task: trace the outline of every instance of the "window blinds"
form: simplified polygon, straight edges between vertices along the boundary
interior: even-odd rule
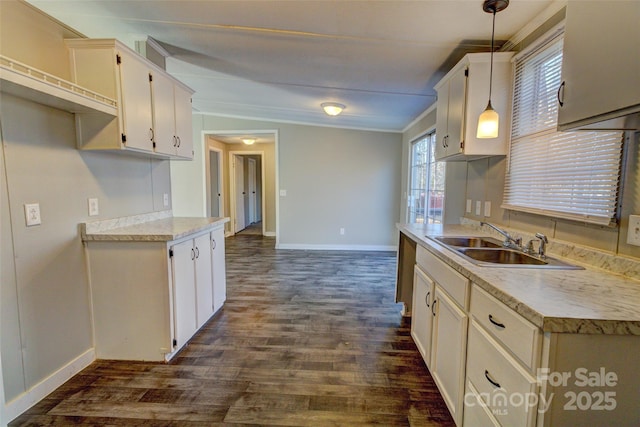
[[[562,39],[552,42],[525,57],[516,59],[515,70],[511,143],[508,168],[505,184],[503,208],[604,225],[608,225],[615,219],[620,175],[623,132],[560,132],[556,130],[558,108],[556,94],[561,81],[562,49]]]

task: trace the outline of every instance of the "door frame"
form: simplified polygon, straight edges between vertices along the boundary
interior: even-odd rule
[[[266,208],[265,185],[266,176],[265,171],[265,164],[264,160],[265,156],[264,151],[254,150],[256,151],[229,151],[229,164],[230,194],[235,194],[236,184],[235,173],[232,174],[231,165],[234,160],[234,156],[247,156],[251,155],[260,157],[261,161],[260,175],[261,179],[260,189],[261,193],[261,201],[260,205],[262,222],[262,235],[265,235],[266,230],[265,211]],[[236,206],[234,201],[232,204],[232,199],[230,199],[230,217],[234,220],[236,213]],[[277,227],[278,223],[277,218],[277,209],[276,211],[276,236],[278,236],[278,231]],[[235,224],[231,226],[232,233],[235,233]]]
[[[223,150],[218,148],[209,146],[207,152],[206,161],[209,166],[206,170],[207,170],[207,182],[210,183],[211,181],[210,152],[213,151],[218,153],[218,184],[220,193],[219,208],[219,213],[220,217],[224,217],[225,194],[224,187],[224,155]],[[207,207],[207,216],[212,216],[211,207],[212,201],[210,200],[211,194],[211,189],[207,184],[206,188],[208,188]]]

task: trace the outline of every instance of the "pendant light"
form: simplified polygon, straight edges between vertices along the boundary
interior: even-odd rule
[[[489,94],[489,99],[487,107],[479,117],[477,131],[477,138],[481,139],[498,138],[499,122],[499,115],[493,108],[491,104],[492,79],[493,65],[494,40],[495,32],[495,19],[496,13],[505,9],[509,4],[509,0],[485,0],[483,4],[483,9],[485,12],[493,14],[493,21],[491,41],[490,77]]]

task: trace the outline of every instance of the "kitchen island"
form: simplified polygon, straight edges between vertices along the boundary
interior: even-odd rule
[[[640,347],[640,281],[635,279],[640,264],[634,259],[602,260],[604,255],[552,241],[552,256],[585,268],[581,270],[526,268],[518,266],[478,266],[432,238],[436,236],[489,236],[492,232],[470,222],[465,225],[398,225],[401,238],[415,243],[415,268],[411,292],[404,288],[397,295],[412,295],[412,301],[406,302],[412,314],[412,335],[446,402],[458,425],[550,426],[561,425],[640,425],[640,411],[637,401],[640,385],[640,375],[636,369]],[[616,266],[622,275],[591,267],[592,261]],[[410,263],[405,255],[398,272],[399,277],[408,277],[406,270]]]
[[[89,276],[96,356],[100,359],[145,360],[168,361],[182,348],[202,325],[221,308],[226,298],[226,285],[224,227],[229,218],[203,218],[173,217],[171,210],[127,217],[85,223],[80,226],[85,249]]]

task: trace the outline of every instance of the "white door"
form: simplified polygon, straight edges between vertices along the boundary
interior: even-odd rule
[[[255,223],[257,221],[256,210],[257,201],[256,186],[256,159],[248,159],[248,191],[249,201],[249,220],[251,224]]]
[[[125,145],[130,148],[134,148],[153,152],[153,143],[152,139],[153,133],[153,125],[151,95],[151,83],[149,79],[149,69],[143,61],[128,53],[120,51],[121,62],[119,66],[122,98],[121,102],[124,130],[126,137]]]
[[[234,155],[234,167],[235,189],[235,228],[234,232],[237,233],[245,228],[245,201],[244,178],[244,161],[242,157]]]
[[[173,82],[167,77],[159,73],[154,73],[152,83],[151,81],[153,104],[153,128],[155,147],[155,152],[170,155],[175,155],[176,151],[174,105],[174,95]]]
[[[196,302],[195,275],[195,251],[193,240],[188,241],[172,246],[173,256],[172,255],[173,292],[174,304],[173,309],[175,337],[177,348],[181,348],[197,329],[195,307]]]
[[[211,149],[209,152],[210,180],[210,184],[211,216],[214,217],[221,217],[221,200],[220,177],[220,172],[221,170],[219,161],[220,159],[220,153]]]
[[[213,300],[211,255],[210,232],[194,239],[195,259],[196,300],[197,329],[199,328],[210,318],[213,313]]]
[[[225,253],[225,243],[224,228],[222,227],[211,232],[212,275],[213,273],[213,311],[216,312],[222,307],[226,299],[226,276]]]

